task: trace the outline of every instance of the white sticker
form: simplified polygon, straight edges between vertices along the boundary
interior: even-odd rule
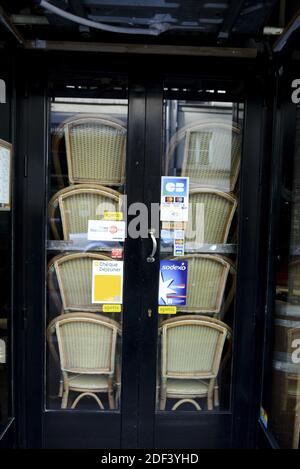
[[[161,206],[160,217],[161,221],[188,221],[188,213],[189,191],[189,177],[177,177],[163,176],[161,180]]]
[[[125,221],[95,220],[88,220],[88,240],[95,241],[106,241],[123,242],[125,239]]]

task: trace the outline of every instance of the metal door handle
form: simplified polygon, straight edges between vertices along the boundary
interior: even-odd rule
[[[152,227],[149,231],[149,233],[151,237],[153,245],[152,247],[152,251],[150,255],[150,256],[147,257],[147,261],[148,263],[152,263],[155,262],[155,257],[154,257],[156,253],[157,249],[157,242],[155,236],[155,229],[153,228]]]

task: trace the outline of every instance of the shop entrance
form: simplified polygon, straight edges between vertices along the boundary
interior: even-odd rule
[[[27,427],[26,446],[73,448],[211,448],[249,445],[249,430],[258,418],[255,395],[256,372],[255,353],[258,339],[256,318],[262,310],[263,274],[260,254],[263,247],[263,235],[261,231],[264,159],[263,147],[266,118],[259,93],[240,68],[235,78],[203,73],[191,66],[185,74],[168,70],[167,61],[157,74],[145,59],[140,58],[144,72],[136,75],[126,67],[122,73],[106,59],[106,68],[96,68],[86,57],[80,71],[69,58],[59,56],[54,65],[48,63],[43,77],[28,77],[26,95],[20,97],[20,144],[26,148],[26,155],[18,170],[20,184],[18,204],[23,225],[23,246],[18,247],[23,267],[20,275],[24,320],[24,358],[22,380],[25,392],[20,398]]]

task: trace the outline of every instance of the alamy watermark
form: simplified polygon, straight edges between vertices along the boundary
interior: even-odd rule
[[[148,238],[150,229],[154,231],[156,237],[159,237],[160,229],[160,203],[151,203],[150,207],[141,202],[137,202],[127,205],[127,195],[121,195],[120,211],[123,213],[123,219],[127,226],[126,236],[134,239],[141,238]],[[200,202],[188,203],[189,222],[184,222],[174,216],[173,221],[166,222],[165,226],[178,223],[180,230],[180,223],[185,233],[185,237],[186,241],[196,242],[200,244],[204,242],[204,221],[205,204]],[[105,204],[99,204],[96,209],[96,216],[101,219],[103,215],[107,210],[113,212],[117,209],[113,203],[106,202]],[[164,223],[162,223],[162,229],[168,229],[164,227]],[[172,228],[168,228],[171,232]]]
[[[298,105],[299,103],[300,105],[300,79],[294,79],[291,85],[294,90],[292,93],[291,98],[293,103]]]

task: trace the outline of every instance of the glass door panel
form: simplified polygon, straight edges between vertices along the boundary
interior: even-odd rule
[[[280,186],[279,219],[276,243],[275,278],[275,300],[272,306],[272,314],[273,318],[271,360],[267,374],[261,411],[261,422],[274,436],[279,446],[286,449],[290,448],[299,449],[300,423],[299,403],[300,393],[300,370],[299,366],[300,338],[300,264],[299,259],[300,247],[300,125],[300,106],[295,109],[287,108],[289,114],[286,117],[286,127],[283,127],[282,165]],[[296,135],[291,139],[292,132]]]
[[[231,405],[232,345],[235,303],[239,190],[239,173],[241,157],[243,118],[243,104],[230,102],[205,102],[176,98],[170,99],[166,96],[164,103],[164,155],[162,169],[161,208],[161,224],[158,339],[157,390],[156,408],[161,411],[172,410],[190,411],[201,410],[211,411],[229,410]]]
[[[121,380],[122,330],[123,257],[125,234],[123,206],[126,183],[125,173],[126,155],[128,99],[88,98],[78,90],[79,97],[62,96],[53,99],[50,111],[51,129],[50,156],[48,164],[47,301],[46,320],[47,324],[46,369],[46,408],[51,409],[107,411],[120,410]]]

